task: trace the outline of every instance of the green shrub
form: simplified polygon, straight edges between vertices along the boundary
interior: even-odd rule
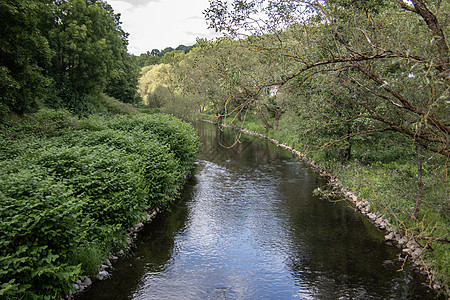
[[[10,114],[10,110],[8,106],[2,103],[0,103],[0,121],[6,120],[8,115]]]
[[[102,95],[102,100],[105,106],[108,110],[110,112],[114,114],[137,114],[140,112],[131,104],[122,102],[112,97],[106,95]]]
[[[75,195],[84,201],[81,206],[82,212],[98,221],[100,225],[109,224],[120,224],[128,227],[139,220],[139,214],[144,208],[138,186],[139,182],[138,175],[139,171],[137,163],[139,157],[130,155],[125,152],[101,144],[90,147],[84,147],[80,146],[51,148],[46,150],[39,159],[38,163],[57,179],[72,187]]]
[[[183,173],[189,172],[197,156],[199,145],[198,138],[192,125],[170,116],[161,114],[155,114],[151,115],[140,115],[131,117],[122,117],[113,119],[109,126],[114,129],[118,129],[128,131],[134,131],[151,132],[159,141],[168,146],[173,153],[178,161],[180,169]]]
[[[78,247],[76,251],[72,255],[70,260],[73,265],[81,265],[83,271],[85,275],[92,276],[98,275],[99,267],[104,261],[108,254],[106,250],[107,249],[104,244],[98,241],[92,241],[94,242],[87,243]]]
[[[0,281],[0,297],[48,299],[58,297],[61,291],[68,291],[72,282],[82,274],[93,275],[111,250],[123,247],[127,241],[126,229],[142,219],[144,210],[152,206],[165,204],[178,195],[184,173],[192,167],[197,152],[198,138],[190,125],[170,117],[129,116],[116,118],[95,116],[80,121],[65,111],[54,111],[46,110],[26,117],[10,129],[0,131],[0,233]]]
[[[161,143],[153,136],[151,132],[133,131],[131,132],[119,130],[107,129],[102,131],[88,132],[81,131],[75,135],[71,135],[71,142],[75,145],[80,145],[87,146],[91,148],[96,145],[105,145],[111,149],[119,150],[131,156],[138,169],[134,174],[139,177],[135,181],[139,186],[141,201],[147,208],[156,204],[165,202],[175,197],[179,188],[180,181],[183,175],[180,171],[176,160],[168,147]],[[122,155],[123,160],[126,155]]]
[[[42,109],[37,112],[32,114],[25,115],[25,117],[21,120],[19,122],[15,128],[17,132],[30,134],[31,133],[38,136],[57,136],[65,134],[72,130],[78,128],[79,124],[78,118],[74,116],[67,111],[62,109],[58,110]]]
[[[8,174],[3,173],[0,177],[0,230],[1,234],[0,243],[0,281],[8,284],[1,284],[0,296],[17,293],[56,297],[62,291],[68,291],[70,287],[70,282],[78,278],[82,268],[78,265],[69,265],[65,262],[80,242],[77,222],[78,214],[78,203],[71,190],[66,186],[45,174],[37,168],[31,168]]]

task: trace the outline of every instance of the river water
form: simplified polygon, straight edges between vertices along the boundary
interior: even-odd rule
[[[224,148],[236,142],[236,132],[222,131],[213,125],[201,123],[196,125],[203,145],[194,175],[184,189],[182,199],[176,201],[170,210],[160,215],[139,234],[136,247],[128,258],[121,259],[115,264],[112,278],[94,284],[90,290],[78,298],[82,300],[115,299],[309,299],[435,299],[435,295],[426,285],[423,278],[412,273],[406,265],[401,272],[402,264],[398,259],[400,251],[383,243],[383,235],[345,202],[332,202],[313,196],[313,190],[324,182],[288,152],[269,143],[252,137],[242,137],[241,142],[231,149]]]

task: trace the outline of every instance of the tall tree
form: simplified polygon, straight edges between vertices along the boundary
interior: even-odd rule
[[[142,101],[142,99],[138,93],[138,85],[140,74],[140,69],[138,63],[134,57],[126,52],[123,52],[120,60],[118,65],[109,75],[108,82],[106,86],[105,93],[125,103],[129,103],[134,104],[138,103]]]
[[[111,75],[115,78],[114,72],[122,67],[121,64],[126,57],[127,36],[120,27],[119,15],[114,14],[111,6],[102,1],[71,0],[63,1],[56,0],[53,4],[54,20],[48,32],[48,39],[55,54],[51,68],[48,73],[54,81],[53,87],[57,97],[70,107],[76,107],[82,96],[102,91],[106,86]]]
[[[42,74],[42,69],[48,66],[51,56],[51,52],[47,41],[42,35],[39,29],[41,21],[41,15],[49,8],[44,5],[43,1],[35,0],[5,0],[0,2],[0,26],[2,29],[0,33],[0,115],[9,111],[13,111],[18,113],[22,113],[36,109],[38,100],[45,95],[45,88],[48,83],[46,78]]]
[[[159,64],[161,59],[159,56],[152,54],[154,52],[147,51],[146,53],[142,53],[138,56],[135,56],[135,60],[139,67],[141,68],[146,66],[151,65]]]

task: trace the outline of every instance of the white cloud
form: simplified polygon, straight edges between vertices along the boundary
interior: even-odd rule
[[[207,25],[202,13],[209,5],[208,0],[197,0],[193,1],[181,0],[108,0],[108,2],[113,8],[116,13],[121,13],[122,29],[130,34],[128,50],[135,55],[156,49],[163,49],[166,47],[176,47],[181,44],[188,45],[194,44],[197,37],[204,38],[213,38],[219,36],[212,30],[208,30]]]

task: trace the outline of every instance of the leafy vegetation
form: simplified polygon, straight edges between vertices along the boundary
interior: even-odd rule
[[[197,152],[198,140],[192,127],[172,117],[160,115],[141,115],[136,107],[142,100],[137,92],[140,64],[148,65],[158,61],[169,63],[179,61],[191,48],[180,45],[176,50],[169,48],[150,55],[133,56],[127,52],[128,36],[121,28],[120,14],[116,14],[107,2],[100,0],[8,0],[0,2],[0,23],[2,27],[0,56],[0,298],[55,299],[72,288],[72,282],[84,275],[95,275],[110,252],[124,247],[127,242],[126,230],[144,218],[144,211],[155,206],[162,206],[178,195],[184,176],[192,168]]]
[[[193,127],[167,115],[132,115],[112,117],[94,116],[81,120],[65,111],[44,110],[2,127],[0,143],[1,170],[0,175],[0,229],[2,233],[0,240],[0,293],[2,297],[23,296],[33,298],[57,298],[62,291],[69,291],[72,282],[82,275],[96,274],[99,266],[110,251],[119,249],[125,245],[127,228],[143,219],[143,212],[152,207],[165,205],[178,194],[185,174],[191,170],[197,152],[198,140]]]
[[[127,35],[121,28],[120,15],[114,13],[110,5],[103,1],[92,1],[80,0],[58,1],[26,0],[14,1],[9,0],[0,2],[0,20],[4,33],[0,38],[1,47],[0,52],[0,118],[5,119],[11,112],[21,115],[28,112],[34,112],[40,107],[63,108],[79,114],[87,115],[96,112],[102,112],[101,98],[103,92],[125,103],[136,103],[141,101],[137,92],[137,83],[139,75],[139,68],[133,56],[127,53]]]

